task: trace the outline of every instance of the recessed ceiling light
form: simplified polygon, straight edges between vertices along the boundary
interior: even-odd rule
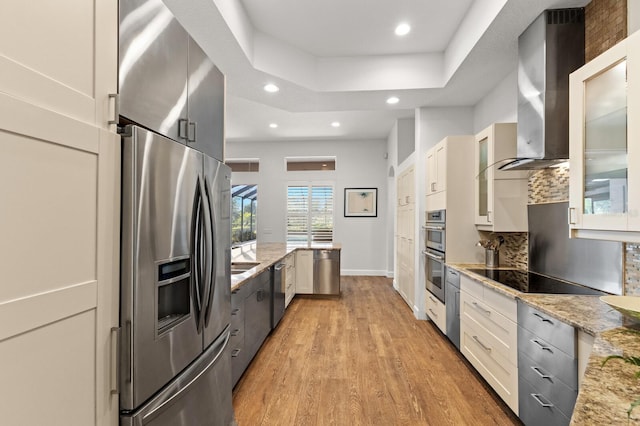
[[[269,127],[274,129],[278,127],[278,124],[274,123],[270,123],[269,126]]]
[[[385,101],[389,104],[397,104],[399,102],[399,98],[394,96],[390,97]]]
[[[400,23],[396,28],[395,30],[395,34],[399,36],[403,36],[408,34],[410,32],[411,28],[409,24],[405,23]]]
[[[274,93],[279,91],[279,87],[274,84],[269,83],[264,86],[264,90],[271,93]]]
[[[340,122],[335,121],[331,123],[331,126],[337,128],[338,126],[339,128],[341,124],[340,123]]]

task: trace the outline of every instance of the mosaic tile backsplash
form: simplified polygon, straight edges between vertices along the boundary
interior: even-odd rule
[[[544,169],[533,172],[528,181],[528,204],[536,204],[567,201],[569,198],[569,171],[568,167],[551,168]]]
[[[535,172],[530,176],[528,184],[528,200],[529,204],[535,204],[551,202],[567,201],[569,198],[569,169],[564,167],[545,169]],[[624,294],[640,296],[640,244],[625,243],[624,248]],[[527,248],[525,245],[525,255]]]
[[[505,241],[499,250],[499,266],[508,266],[526,270],[528,269],[528,233],[496,233],[481,231],[479,233],[482,239],[491,240],[499,236],[503,237]]]

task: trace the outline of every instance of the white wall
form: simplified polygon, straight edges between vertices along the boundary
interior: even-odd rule
[[[473,134],[477,133],[494,123],[517,122],[517,69],[514,68],[499,84],[480,101],[473,107]]]
[[[260,158],[260,169],[259,173],[233,173],[232,184],[258,184],[258,242],[284,242],[286,238],[286,189],[288,182],[313,181],[334,181],[334,241],[342,244],[341,271],[343,275],[386,275],[387,215],[387,178],[388,168],[386,162],[387,140],[344,140],[340,141],[305,141],[227,142],[225,155],[227,159],[240,158]],[[351,187],[378,188],[378,216],[374,218],[344,218],[344,188]],[[284,158],[293,156],[336,156],[336,171],[286,172]]]

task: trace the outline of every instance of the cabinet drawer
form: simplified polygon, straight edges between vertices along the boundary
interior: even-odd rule
[[[493,350],[488,341],[486,334],[480,329],[476,328],[473,324],[465,320],[461,321],[460,338],[460,344],[461,352],[474,367],[490,385],[495,391],[516,414],[518,413],[518,381],[517,366],[504,357],[498,352]]]
[[[567,417],[571,417],[577,396],[577,390],[571,388],[558,379],[551,373],[545,370],[544,367],[538,365],[527,356],[521,353],[519,359],[519,381],[521,385],[524,379],[535,389],[537,393],[541,394],[545,400],[552,403]],[[525,395],[525,393],[520,394]]]
[[[429,292],[427,290],[426,303],[426,313],[429,317],[434,323],[442,332],[446,334],[446,310],[445,305]]]
[[[485,331],[486,335],[485,339],[486,343],[490,344],[493,352],[499,352],[504,358],[509,360],[515,366],[517,362],[517,337],[518,329],[517,324],[498,312],[490,306],[465,292],[460,292],[460,311],[461,321],[472,323],[476,329],[480,328]]]
[[[517,321],[517,304],[516,300],[488,287],[485,287],[483,295],[484,295],[483,301],[489,305],[498,312],[515,322]]]
[[[529,331],[561,350],[571,357],[576,357],[576,332],[575,328],[549,315],[538,310],[523,302],[518,302],[518,324]]]
[[[548,373],[561,381],[570,388],[577,389],[577,359],[572,357],[561,351],[542,338],[538,337],[522,327],[518,327],[518,331],[519,361],[523,363],[522,359],[525,355],[544,371]]]
[[[236,348],[242,349],[244,346],[244,326],[240,327],[234,327],[232,324],[230,331],[230,335],[229,344],[232,351]]]
[[[230,322],[231,328],[244,328],[244,301],[241,302],[243,303],[231,308],[231,317]]]
[[[466,276],[462,275],[460,278],[460,286],[461,290],[476,297],[477,299],[482,300],[484,296],[483,295],[483,290],[484,286],[480,283]]]
[[[553,403],[549,401],[542,395],[529,383],[521,378],[519,392],[521,393],[519,405],[519,417],[525,425],[564,426],[569,425],[570,419],[563,414]]]

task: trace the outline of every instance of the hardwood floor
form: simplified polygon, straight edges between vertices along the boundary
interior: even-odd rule
[[[392,287],[390,279],[379,277],[341,277],[342,298],[317,298],[296,296],[278,327],[268,338],[234,390],[233,402],[239,426],[270,425],[508,425],[520,424],[517,418],[488,388],[450,343],[430,322],[416,320],[409,308]]]

